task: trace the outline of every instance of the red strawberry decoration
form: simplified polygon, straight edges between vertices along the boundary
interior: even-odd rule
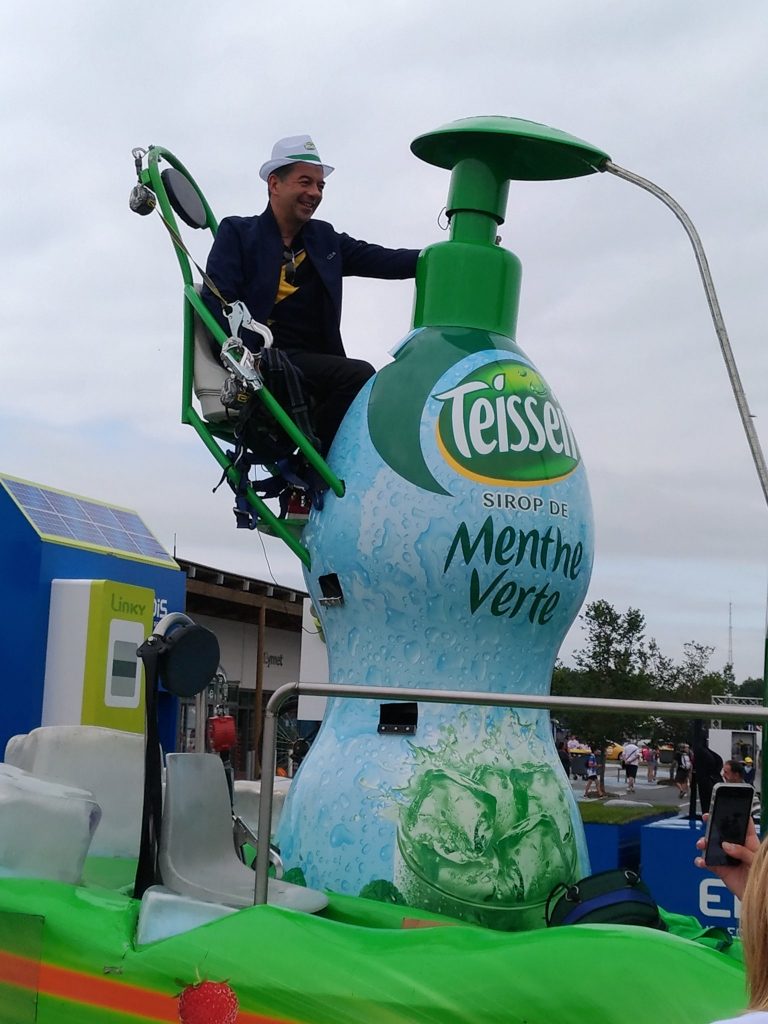
[[[193,985],[189,985],[184,989],[179,998],[178,1011],[180,1024],[236,1024],[238,1013],[238,998],[227,982],[213,982],[204,980]]]

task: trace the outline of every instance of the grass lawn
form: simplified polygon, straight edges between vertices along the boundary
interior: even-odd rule
[[[674,816],[679,812],[668,805],[634,806],[608,806],[598,801],[588,803],[582,801],[578,804],[584,824],[622,824],[642,818],[664,815]]]

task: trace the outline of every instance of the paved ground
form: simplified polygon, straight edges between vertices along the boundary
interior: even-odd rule
[[[606,765],[605,774],[606,800],[617,799],[626,800],[636,803],[661,804],[674,808],[679,808],[683,814],[688,814],[689,808],[688,800],[681,801],[677,787],[669,780],[669,767],[663,766],[657,773],[657,783],[647,783],[647,769],[641,766],[636,779],[634,795],[627,792],[624,772],[617,763],[608,761]],[[582,779],[572,780],[571,785],[577,799],[583,799],[585,783]],[[587,800],[595,799],[589,796]]]

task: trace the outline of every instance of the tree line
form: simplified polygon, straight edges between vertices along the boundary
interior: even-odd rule
[[[709,666],[715,648],[693,641],[685,644],[682,661],[676,662],[662,654],[655,640],[645,636],[646,624],[643,613],[633,607],[619,613],[607,600],[597,600],[587,605],[581,617],[586,631],[584,646],[574,653],[575,667],[568,667],[558,661],[553,672],[552,695],[632,700],[686,702],[708,704],[714,695],[763,696],[763,679],[749,678],[737,685],[730,663],[718,671]],[[584,711],[558,715],[564,729],[601,750],[610,740],[621,743],[630,738],[648,738],[655,745],[691,742],[692,723],[686,719],[622,713],[607,714]]]

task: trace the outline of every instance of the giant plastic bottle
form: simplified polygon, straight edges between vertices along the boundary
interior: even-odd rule
[[[591,507],[585,471],[574,433],[548,382],[515,342],[520,261],[496,243],[497,226],[503,221],[510,178],[563,178],[591,172],[605,155],[569,135],[528,122],[496,117],[461,120],[415,140],[411,148],[421,159],[453,170],[448,205],[451,239],[425,249],[418,264],[414,328],[350,409],[330,453],[331,466],[347,487],[342,499],[329,494],[325,509],[311,518],[303,537],[312,557],[305,578],[327,640],[332,683],[547,694],[559,646],[585,598],[592,565]],[[422,703],[410,709],[369,700],[334,699],[293,784],[281,817],[278,839],[287,868],[299,868],[310,886],[400,901],[506,930],[543,924],[545,899],[554,885],[589,873],[579,812],[554,748],[548,712]]]

